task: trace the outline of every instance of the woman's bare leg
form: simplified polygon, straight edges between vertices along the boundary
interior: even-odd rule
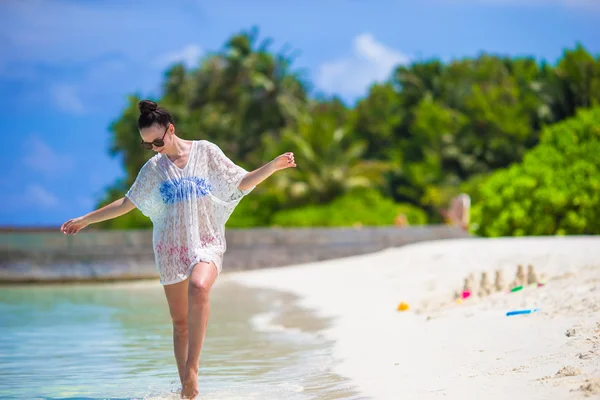
[[[209,301],[209,293],[218,275],[216,267],[213,262],[209,263],[201,262],[195,266],[189,279],[188,290],[188,348],[187,359],[184,374],[184,380],[182,394],[182,398],[195,398],[198,394],[198,374],[200,354],[204,340],[210,312]]]
[[[187,360],[188,346],[188,280],[173,284],[163,286],[166,295],[173,326],[173,334],[174,352],[181,384],[183,387],[185,365]]]

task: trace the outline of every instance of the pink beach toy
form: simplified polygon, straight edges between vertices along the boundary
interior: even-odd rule
[[[466,298],[470,297],[471,293],[470,291],[463,291],[462,294],[462,299],[466,299]]]

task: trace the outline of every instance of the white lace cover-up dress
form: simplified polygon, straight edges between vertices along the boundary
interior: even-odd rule
[[[183,169],[176,166],[166,155],[157,154],[145,163],[126,195],[144,215],[150,218],[153,224],[153,246],[156,265],[162,286],[183,281],[190,275],[193,268],[199,261],[208,262],[213,261],[219,273],[222,271],[224,254],[226,250],[225,224],[232,213],[243,197],[252,191],[254,187],[242,191],[237,187],[248,172],[231,161],[217,145],[206,140],[195,140],[192,144],[187,164]]]

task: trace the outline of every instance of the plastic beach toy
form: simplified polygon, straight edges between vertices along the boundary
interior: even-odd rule
[[[398,311],[405,311],[409,309],[409,305],[408,304],[404,302],[400,302],[397,308]]]
[[[526,288],[526,286],[525,285],[522,285],[514,287],[510,290],[511,293],[520,291]],[[546,284],[544,283],[533,283],[535,284],[527,285],[527,287],[538,287],[536,288],[542,287]]]
[[[525,309],[521,310],[516,310],[510,311],[506,313],[506,316],[511,316],[515,315],[528,314],[539,311],[539,309]]]

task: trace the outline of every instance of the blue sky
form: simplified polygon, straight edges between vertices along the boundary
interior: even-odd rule
[[[230,35],[257,25],[262,37],[272,37],[275,51],[287,44],[300,51],[294,67],[303,68],[318,91],[339,94],[350,101],[364,95],[367,84],[386,78],[394,64],[435,57],[444,60],[475,56],[482,51],[513,56],[531,56],[554,63],[566,48],[573,48],[578,41],[594,54],[600,54],[600,2],[596,0],[437,0],[407,1],[376,0],[232,1],[175,0],[171,1],[61,0],[3,0],[0,5],[0,128],[3,138],[5,168],[0,180],[0,225],[59,225],[67,219],[89,212],[108,186],[124,174],[119,159],[109,157],[109,123],[118,117],[126,102],[126,95],[135,93],[145,96],[158,95],[163,72],[169,63],[182,60],[193,67],[205,52],[218,50]]]

